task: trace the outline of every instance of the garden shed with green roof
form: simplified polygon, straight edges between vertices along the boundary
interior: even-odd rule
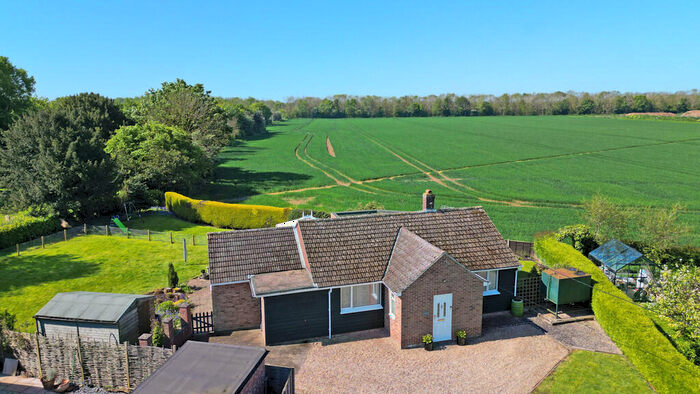
[[[137,342],[139,335],[145,332],[150,332],[150,322],[154,315],[154,297],[149,295],[125,294],[90,292],[79,291],[73,292],[58,293],[34,315],[37,331],[44,336],[70,338],[80,337],[82,339],[118,343],[128,342],[133,343]]]
[[[659,272],[659,267],[647,258],[640,252],[616,239],[612,239],[591,252],[590,251],[589,258],[601,267],[608,278],[630,296],[639,290],[645,290],[653,279]]]

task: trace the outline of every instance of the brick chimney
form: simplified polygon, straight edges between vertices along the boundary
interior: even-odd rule
[[[435,196],[430,189],[427,189],[423,194],[422,203],[422,207],[423,211],[430,211],[436,209],[434,208]]]

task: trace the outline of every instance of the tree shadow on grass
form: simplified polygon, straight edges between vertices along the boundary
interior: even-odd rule
[[[263,191],[278,188],[281,186],[291,188],[312,177],[308,175],[282,171],[266,172],[249,171],[238,167],[218,167],[215,171],[215,183],[210,184],[202,195],[209,199],[220,201],[235,201],[259,194]]]
[[[68,279],[73,279],[91,276],[98,272],[100,268],[98,263],[81,260],[71,255],[59,254],[48,256],[44,255],[38,256],[34,255],[8,256],[0,257],[0,293],[19,290],[23,288]]]

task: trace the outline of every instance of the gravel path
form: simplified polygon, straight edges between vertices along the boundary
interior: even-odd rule
[[[497,328],[489,331],[475,343],[462,347],[453,345],[431,352],[421,349],[400,349],[388,337],[326,345],[319,343],[311,344],[305,361],[296,375],[296,388],[299,393],[326,392],[403,392],[435,392],[528,393],[557,363],[569,354],[565,347],[533,325],[526,324]]]
[[[192,313],[211,312],[212,310],[212,302],[209,284],[211,281],[198,278],[189,280],[187,284],[194,290],[193,293],[189,294],[188,298],[194,305],[192,309]]]

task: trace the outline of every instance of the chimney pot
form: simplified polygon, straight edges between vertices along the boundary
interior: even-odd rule
[[[430,189],[426,189],[426,190],[423,194],[423,203],[422,205],[423,211],[431,211],[435,209],[434,207],[435,197],[435,196]]]

